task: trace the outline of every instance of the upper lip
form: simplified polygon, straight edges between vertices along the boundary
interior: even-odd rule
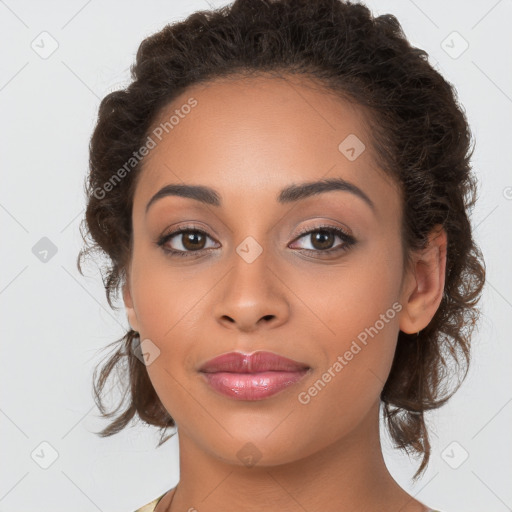
[[[200,367],[199,371],[207,373],[221,372],[242,373],[254,373],[268,371],[292,371],[294,372],[309,369],[307,364],[290,359],[271,352],[259,351],[251,354],[247,354],[239,352],[232,352],[223,354],[208,361]]]

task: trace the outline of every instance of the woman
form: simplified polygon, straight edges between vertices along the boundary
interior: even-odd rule
[[[94,382],[98,407],[109,418],[101,399],[106,380],[117,366],[128,363],[126,382],[131,391],[128,406],[100,435],[114,435],[136,416],[164,432],[175,427],[179,434],[180,478],[178,485],[138,511],[174,512],[179,510],[380,511],[425,512],[432,510],[399,487],[385,466],[379,438],[380,407],[395,446],[422,458],[414,479],[428,466],[430,445],[423,412],[442,406],[466,377],[472,329],[479,315],[476,307],[485,279],[484,261],[472,235],[469,214],[476,199],[476,182],[470,168],[470,130],[452,88],[428,63],[426,53],[409,45],[396,18],[388,14],[374,18],[365,6],[337,0],[238,0],[228,7],[196,13],[145,39],[138,50],[131,86],[104,97],[91,141],[85,228],[91,240],[78,262],[91,250],[101,250],[111,259],[105,278],[108,301],[121,290],[130,328]]]

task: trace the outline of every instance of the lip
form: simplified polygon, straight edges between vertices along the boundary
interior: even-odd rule
[[[254,373],[274,371],[294,372],[310,368],[307,364],[290,359],[271,352],[259,351],[251,354],[247,354],[240,352],[231,352],[223,354],[208,361],[201,366],[199,371],[207,373],[221,372],[240,373]]]
[[[226,396],[240,400],[260,400],[270,397],[301,380],[312,369],[306,364],[269,352],[260,351],[250,354],[235,352],[226,353],[208,361],[202,365],[199,371],[204,377],[205,381],[216,391]]]

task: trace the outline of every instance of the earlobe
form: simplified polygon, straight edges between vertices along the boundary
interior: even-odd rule
[[[443,227],[438,225],[429,234],[427,246],[414,254],[414,264],[409,276],[410,285],[404,289],[402,300],[403,309],[400,321],[400,330],[409,334],[414,334],[426,327],[436,313],[441,302],[444,290],[447,252],[447,234]]]
[[[127,316],[128,321],[132,329],[139,332],[139,327],[136,313],[134,308],[133,301],[129,287],[128,277],[126,283],[122,286],[123,296],[123,300],[125,305],[125,309]]]

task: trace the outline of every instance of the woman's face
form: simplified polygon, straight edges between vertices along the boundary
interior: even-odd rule
[[[148,374],[161,401],[178,426],[181,439],[221,460],[240,465],[246,452],[261,459],[259,464],[274,465],[300,459],[352,434],[378,407],[380,393],[389,373],[404,312],[403,303],[412,283],[403,272],[401,236],[401,202],[398,188],[375,166],[360,110],[350,104],[293,80],[259,79],[217,82],[190,88],[167,108],[153,127],[151,147],[135,191],[133,210],[133,250],[124,297],[131,326],[140,333]],[[265,350],[305,364],[310,369],[296,382],[271,395],[252,400],[225,395],[212,387],[199,369],[207,360],[232,351],[247,353]],[[162,188],[172,184],[200,186],[215,190],[217,202],[163,193],[146,206]],[[289,187],[325,180],[343,180],[349,185],[311,194],[285,193]],[[193,232],[175,235],[158,245],[160,238],[184,228]]]

